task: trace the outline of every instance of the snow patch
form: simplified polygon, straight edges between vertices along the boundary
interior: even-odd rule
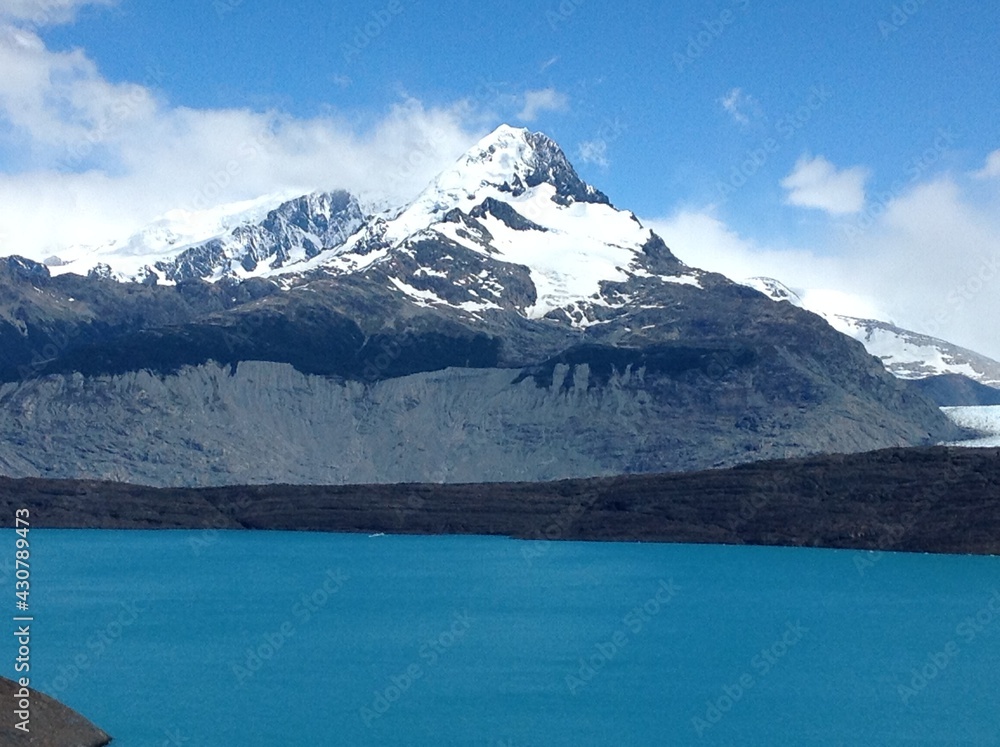
[[[662,282],[683,285],[692,286],[700,289],[704,289],[698,276],[694,274],[686,274],[688,275],[670,276],[659,276],[659,278]]]
[[[956,442],[949,445],[968,447],[1000,447],[1000,406],[959,406],[957,407],[942,407],[941,410],[954,422],[959,426],[973,429],[985,433],[983,437],[966,441]]]

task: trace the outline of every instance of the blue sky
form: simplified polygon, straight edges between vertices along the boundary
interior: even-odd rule
[[[26,255],[52,253],[62,244],[130,231],[166,210],[288,191],[340,187],[404,197],[500,121],[543,130],[559,141],[586,179],[657,227],[686,261],[734,273],[758,270],[807,287],[823,282],[893,320],[1000,353],[977,320],[999,312],[993,266],[1000,212],[1000,130],[1000,18],[975,3],[922,0],[825,3],[752,0],[596,3],[592,0],[513,0],[499,5],[401,0],[332,3],[265,0],[10,0],[0,15],[0,60],[13,80],[0,84],[0,198],[8,197],[0,239]],[[974,297],[928,304],[928,292]],[[218,178],[235,161],[238,172]]]

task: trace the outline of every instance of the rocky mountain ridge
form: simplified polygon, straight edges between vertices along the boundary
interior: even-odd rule
[[[928,400],[890,375],[863,348],[811,313],[680,262],[656,234],[580,179],[556,144],[543,135],[504,126],[488,136],[404,208],[373,216],[335,247],[258,254],[259,277],[136,284],[67,273],[53,275],[43,266],[13,257],[0,266],[0,406],[7,415],[0,427],[0,472],[16,476],[94,477],[166,486],[258,482],[341,482],[526,480],[712,467],[780,456],[930,443],[959,438],[959,430]],[[342,238],[360,218],[349,196],[330,206],[324,230]],[[315,233],[293,208],[271,223]]]
[[[861,342],[871,354],[879,358],[890,372],[902,379],[915,380],[948,375],[959,375],[989,387],[1000,388],[1000,363],[983,355],[941,339],[902,328],[889,322],[873,319],[864,319],[827,311],[813,309],[837,330]],[[747,286],[755,288],[777,301],[784,301],[800,307],[805,307],[799,294],[774,278],[756,277],[743,281]]]

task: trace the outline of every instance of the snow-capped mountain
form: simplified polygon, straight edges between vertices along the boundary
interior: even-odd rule
[[[106,267],[109,275],[123,281],[141,280],[148,276],[153,266],[158,262],[172,259],[187,249],[226,235],[239,226],[257,224],[280,203],[296,195],[269,194],[253,200],[223,204],[202,210],[176,209],[170,211],[135,233],[111,240],[99,246],[79,245],[68,247],[44,261],[53,275],[69,273],[84,275],[98,266]]]
[[[286,202],[257,221],[234,226],[225,234],[161,257],[104,252],[105,274],[121,280],[120,262],[149,257],[146,285],[120,283],[11,258],[0,268],[0,398],[0,472],[21,475],[99,476],[156,484],[244,484],[248,482],[380,482],[518,480],[702,468],[823,451],[852,451],[956,439],[962,433],[923,395],[892,376],[858,344],[810,313],[679,261],[658,236],[579,177],[558,146],[544,135],[504,126],[487,136],[406,205],[372,214],[347,193],[317,194]]]
[[[528,318],[559,317],[580,328],[599,322],[614,308],[629,303],[641,305],[652,284],[670,282],[700,287],[707,274],[684,265],[632,213],[616,209],[604,194],[582,181],[557,144],[545,135],[503,125],[484,138],[407,205],[375,211],[346,192],[318,192],[279,202],[277,195],[194,213],[176,210],[130,238],[87,251],[76,248],[48,262],[53,275],[71,272],[131,281],[173,283],[185,280],[270,278],[287,289],[310,277],[333,277],[371,272],[380,273],[387,288],[424,307],[448,307],[471,314],[508,308]],[[944,374],[961,374],[986,385],[1000,386],[1000,363],[945,341],[900,328],[888,322],[838,313],[836,304],[817,304],[772,278],[756,277],[742,282],[772,298],[818,313],[835,329],[859,341],[895,375],[908,380]]]
[[[175,282],[194,279],[215,281],[225,277],[241,279],[263,275],[309,259],[325,249],[339,246],[361,226],[366,217],[362,207],[354,197],[343,191],[314,193],[289,199],[274,195],[247,202],[233,203],[202,211],[175,210],[124,240],[111,242],[96,249],[76,247],[46,261],[54,275],[68,273],[89,274],[132,282]]]
[[[614,208],[606,196],[582,181],[556,144],[544,135],[504,126],[479,142],[456,165],[439,176],[418,198],[397,213],[377,216],[340,248],[320,254],[311,262],[290,269],[301,272],[319,268],[332,275],[357,272],[379,264],[395,288],[421,305],[453,306],[470,312],[510,308],[529,318],[542,318],[558,310],[580,326],[596,320],[591,307],[616,303],[602,294],[602,283],[621,283],[638,276],[697,286],[704,273],[686,267],[671,256],[668,262],[656,265],[654,247],[659,240],[629,212]]]
[[[363,225],[366,217],[358,200],[344,190],[330,193],[317,192],[284,202],[258,223],[241,225],[225,236],[214,239],[204,244],[186,249],[173,259],[157,261],[152,267],[159,277],[175,282],[186,279],[218,280],[224,277],[244,278],[271,275],[287,271],[327,250],[338,248]]]
[[[742,282],[777,301],[785,301],[818,314],[837,330],[863,343],[869,352],[880,359],[890,372],[902,379],[918,379],[947,374],[960,374],[980,383],[994,387],[1000,387],[1000,363],[978,353],[937,338],[900,328],[888,322],[872,319],[862,319],[833,312],[826,308],[806,302],[802,296],[773,278],[755,277]]]
[[[351,194],[318,192],[284,202],[261,218],[262,202],[222,207],[206,215],[186,214],[165,219],[122,242],[116,242],[67,263],[53,262],[52,274],[72,272],[126,281],[171,283],[185,280],[260,277],[278,279],[286,289],[305,276],[355,274],[380,265],[393,288],[423,306],[444,305],[470,312],[509,308],[533,319],[558,311],[581,327],[598,320],[594,309],[622,302],[602,295],[602,282],[621,283],[635,277],[699,286],[701,271],[685,267],[663,247],[660,254],[670,260],[653,267],[659,239],[630,212],[615,209],[604,194],[582,181],[557,144],[545,135],[503,125],[482,140],[408,205],[371,215]],[[194,226],[213,235],[202,243],[189,241]],[[441,244],[451,248],[451,253],[439,251]]]

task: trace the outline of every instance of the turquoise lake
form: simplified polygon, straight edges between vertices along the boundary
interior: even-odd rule
[[[734,744],[789,745],[1000,744],[1000,558],[942,556],[769,548],[608,543],[541,543],[477,537],[405,537],[264,532],[138,532],[35,530],[32,535],[32,684],[75,708],[115,737],[114,747],[141,745],[480,745],[484,746]]]

